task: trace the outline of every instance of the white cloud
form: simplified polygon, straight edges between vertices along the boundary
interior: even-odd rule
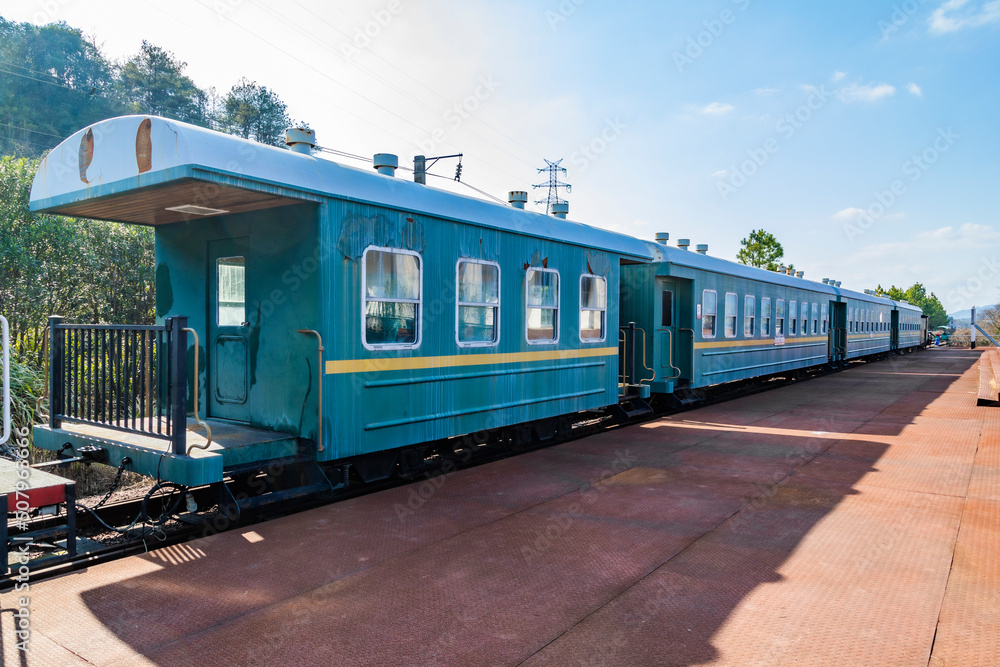
[[[777,88],[758,88],[753,91],[755,95],[771,95],[779,91]]]
[[[729,174],[729,169],[723,169],[715,172],[712,175],[713,178],[726,178]]]
[[[962,10],[970,0],[947,0],[940,7],[933,11],[929,19],[929,32],[936,34],[943,34],[990,23],[1000,21],[1000,0],[993,0]]]
[[[729,113],[735,109],[735,106],[725,103],[713,102],[700,109],[703,114],[721,116]]]
[[[835,82],[840,81],[846,77],[846,73],[842,71],[837,71],[832,75],[831,80]]]
[[[854,220],[861,214],[865,213],[864,209],[854,207],[850,207],[837,212],[830,218],[840,220]]]
[[[908,83],[906,88],[910,93],[917,96],[922,97],[922,89],[917,84],[913,83]]]
[[[866,85],[852,84],[836,91],[841,100],[848,102],[854,101],[867,102],[873,102],[885,97],[894,95],[896,91],[895,87],[886,83],[882,83],[877,85]]]

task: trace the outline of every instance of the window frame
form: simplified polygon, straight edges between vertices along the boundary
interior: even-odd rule
[[[829,331],[829,325],[828,327],[829,317],[829,308],[828,304],[824,303],[821,306],[821,314],[820,312],[822,334],[827,335]]]
[[[598,312],[602,313],[602,321],[601,325],[602,333],[602,338],[584,338],[582,334],[584,329],[579,328],[578,334],[581,344],[587,344],[600,343],[606,341],[607,337],[607,319],[608,281],[606,277],[589,273],[585,273],[580,275],[579,288],[579,302],[580,300],[579,313],[581,314],[586,311],[591,312]],[[603,308],[595,308],[585,307],[582,302],[583,298],[583,284],[584,278],[591,278],[600,280],[604,282],[605,303]]]
[[[785,299],[776,299],[775,304],[775,321],[774,336],[777,337],[779,336],[784,337],[786,333],[785,321],[786,323]]]
[[[756,338],[756,295],[744,295],[744,329],[743,338]],[[747,314],[747,306],[749,305],[750,315]],[[747,333],[748,327],[749,323],[749,334]]]
[[[761,297],[760,324],[760,336],[763,338],[771,338],[771,297]]]
[[[370,245],[365,248],[362,254],[361,279],[361,341],[364,348],[371,351],[390,350],[417,349],[422,344],[423,324],[422,320],[424,291],[423,286],[423,259],[420,253],[406,249]],[[391,254],[411,255],[417,258],[418,280],[418,292],[419,298],[415,300],[405,299],[370,299],[373,301],[399,303],[413,303],[417,305],[414,321],[417,332],[413,343],[402,343],[372,344],[367,341],[367,305],[370,300],[367,296],[367,255],[371,251],[387,252]]]
[[[560,320],[561,304],[561,276],[558,270],[545,267],[535,267],[531,266],[526,269],[524,277],[525,314],[524,327],[525,341],[530,345],[557,345],[561,336],[561,324]],[[554,310],[549,307],[531,306],[529,302],[528,288],[529,284],[528,275],[534,271],[545,273],[553,273],[557,276],[555,314],[553,320],[555,332],[554,339],[538,339],[532,340],[528,334],[531,309],[548,310]]]
[[[702,339],[716,339],[718,326],[718,294],[716,290],[712,289],[703,289],[702,304],[702,322],[701,333]],[[713,324],[711,334],[709,335],[705,333],[705,319],[708,315],[705,301],[705,297],[708,293],[712,293],[715,297],[714,312],[711,314],[713,318]]]
[[[232,255],[234,256],[218,257],[216,261],[215,322],[216,327],[244,327],[248,320],[247,316],[246,289],[247,282],[246,259],[245,255]],[[242,292],[242,301],[223,301],[222,296],[224,281],[222,273],[222,266],[229,267],[239,266],[242,270],[242,275],[238,283]],[[235,324],[229,323],[223,323],[221,316],[224,303],[230,307],[237,305],[242,308],[242,314],[239,323]],[[240,264],[224,263],[228,260],[236,260],[240,260]],[[233,284],[229,283],[225,287],[231,288]]]
[[[461,348],[471,348],[494,347],[498,346],[501,334],[502,276],[502,270],[499,264],[494,261],[477,259],[468,257],[461,257],[456,260],[455,271],[455,291],[456,295],[455,318],[455,338],[457,346]],[[492,266],[497,268],[497,300],[496,304],[461,301],[459,297],[461,263],[467,263]],[[460,341],[461,318],[460,314],[462,306],[471,307],[493,307],[495,311],[494,322],[495,335],[493,342],[475,341]]]
[[[724,327],[724,337],[728,339],[735,339],[738,335],[737,323],[739,318],[739,311],[738,294],[733,292],[725,292]],[[729,305],[729,296],[733,296],[734,308],[734,312],[732,316],[733,320],[733,331],[732,336],[728,334],[727,329],[728,321],[730,317],[728,305]]]
[[[810,312],[812,321],[812,335],[819,335],[819,321],[820,313],[819,304],[813,302],[811,306]]]
[[[790,328],[787,335],[792,336],[798,336],[798,300],[789,300],[788,305],[788,319],[790,324]]]

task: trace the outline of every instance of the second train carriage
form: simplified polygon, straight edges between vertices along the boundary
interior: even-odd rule
[[[913,348],[920,346],[920,309],[908,304],[844,289],[835,283],[811,281],[787,274],[750,267],[708,255],[707,248],[692,252],[686,239],[674,247],[666,245],[666,235],[661,235],[653,263],[622,266],[621,321],[637,323],[650,364],[645,379],[654,394],[669,395],[685,388],[694,389]]]

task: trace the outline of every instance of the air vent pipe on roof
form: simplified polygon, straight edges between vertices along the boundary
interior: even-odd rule
[[[398,156],[391,154],[379,153],[381,154],[375,154],[373,158],[374,168],[381,174],[389,176],[395,176],[395,171],[398,167]]]
[[[512,207],[519,209],[524,209],[527,201],[527,191],[508,191],[508,201]]]
[[[690,239],[678,239],[676,243],[678,248],[682,250],[687,251],[690,244]]]
[[[696,247],[696,252],[703,255],[706,255],[708,251],[708,245],[706,244],[698,244]]]
[[[823,284],[830,284],[830,279],[826,278],[823,278],[822,281]]]
[[[794,275],[798,278],[803,278],[804,274],[804,271],[797,271]]]
[[[291,151],[298,153],[309,155],[315,146],[315,131],[308,128],[287,128],[285,134],[285,138],[286,144]]]
[[[659,244],[666,245],[669,240],[669,233],[663,232],[657,232],[655,236],[655,241]]]
[[[566,219],[568,214],[569,208],[568,202],[559,202],[551,205],[551,214],[556,217],[562,219]]]
[[[783,264],[781,264],[777,270],[777,272],[782,274],[786,273],[787,269],[787,267]]]

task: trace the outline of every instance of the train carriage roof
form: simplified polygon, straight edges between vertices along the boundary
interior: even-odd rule
[[[664,245],[656,245],[654,261],[697,270],[704,271],[797,289],[809,290],[834,296],[838,295],[843,297],[905,309],[921,310],[909,304],[901,304],[886,298],[854,291],[844,288],[746,265],[709,255]]]
[[[172,120],[148,116],[126,116],[103,121],[76,132],[51,151],[42,162],[34,180],[30,198],[30,210],[145,225],[157,225],[198,219],[200,214],[238,213],[333,197],[384,206],[413,213],[450,219],[610,252],[635,261],[648,261],[653,257],[648,244],[632,237],[574,222],[459,195],[409,181],[262,144]]]

